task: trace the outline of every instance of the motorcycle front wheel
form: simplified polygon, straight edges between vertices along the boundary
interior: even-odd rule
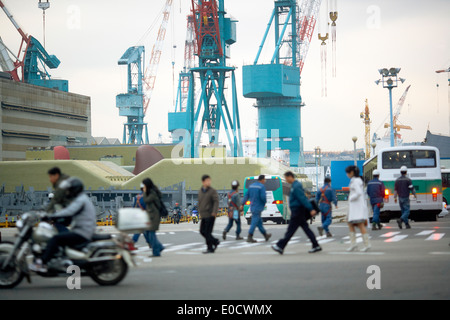
[[[13,288],[19,284],[24,278],[24,273],[21,271],[19,266],[15,260],[10,262],[9,265],[2,269],[1,268],[4,262],[7,258],[10,253],[13,249],[14,245],[8,242],[0,243],[0,289],[6,289]]]
[[[110,286],[115,285],[122,281],[126,275],[128,270],[128,266],[122,257],[121,259],[110,261],[99,264],[92,267],[89,274],[94,281],[100,285],[106,286]]]

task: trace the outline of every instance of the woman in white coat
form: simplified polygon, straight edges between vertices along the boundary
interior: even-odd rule
[[[349,228],[350,246],[346,251],[354,251],[357,247],[355,230],[356,226],[360,231],[362,235],[364,246],[361,251],[367,251],[371,247],[368,236],[366,226],[368,218],[368,211],[364,191],[363,181],[359,175],[359,168],[356,166],[350,166],[345,169],[347,176],[351,179],[349,187],[350,190],[349,195],[349,208],[347,216],[347,220]]]

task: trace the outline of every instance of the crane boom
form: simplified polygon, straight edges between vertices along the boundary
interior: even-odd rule
[[[158,69],[161,56],[166,33],[168,23],[172,6],[173,0],[167,0],[163,12],[163,19],[159,29],[156,41],[152,49],[151,55],[150,59],[149,64],[145,70],[144,77],[144,83],[145,93],[143,98],[144,100],[144,115],[145,115],[149,105],[155,84]]]
[[[321,4],[321,0],[304,0],[300,8],[299,16],[297,22],[297,35],[298,39],[297,46],[298,44],[297,57],[297,65],[300,69],[301,74],[304,65],[311,41],[315,26],[316,22],[316,18]]]

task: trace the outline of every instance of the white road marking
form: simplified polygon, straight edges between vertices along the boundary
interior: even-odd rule
[[[431,235],[427,238],[424,240],[439,240],[446,234],[444,233],[435,233]]]
[[[380,237],[392,237],[396,235],[400,234],[400,232],[390,232],[380,235]]]
[[[434,230],[426,230],[422,231],[416,234],[416,236],[420,236],[429,235],[433,233],[434,232],[436,231]]]
[[[384,240],[384,242],[397,242],[402,240],[408,237],[408,235],[396,235],[388,239]]]
[[[340,251],[338,252],[326,252],[326,253],[334,255],[383,255],[386,253],[384,252],[376,252],[368,251],[364,252],[354,251],[350,252],[344,251]]]

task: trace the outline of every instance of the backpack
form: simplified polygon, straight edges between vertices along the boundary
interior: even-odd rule
[[[168,216],[169,214],[169,213],[163,201],[162,200],[161,196],[157,197],[159,198],[159,203],[158,210],[159,208],[160,217],[164,218]]]

